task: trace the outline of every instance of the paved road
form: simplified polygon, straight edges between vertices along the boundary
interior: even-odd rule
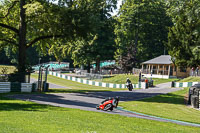
[[[105,99],[105,98],[110,97],[114,97],[119,96],[120,98],[120,102],[126,101],[130,101],[137,100],[162,94],[164,94],[175,91],[180,90],[180,88],[167,89],[163,89],[157,88],[159,89],[145,89],[133,90],[132,92],[126,91],[117,91],[109,92],[111,91],[103,92],[98,92],[78,93],[62,93],[42,94],[22,94],[14,95],[10,96],[10,97],[23,100],[28,100],[33,101],[38,103],[47,104],[55,106],[58,106],[72,108],[76,108],[85,110],[96,111],[95,107]]]
[[[49,83],[49,88],[60,89],[67,89],[65,88],[70,89],[72,89],[64,86],[63,86],[51,83]],[[30,83],[36,82],[38,80],[31,78],[30,81]]]
[[[111,113],[110,111],[106,111],[96,110],[96,105],[97,105],[103,100],[108,97],[112,97],[119,96],[120,98],[120,102],[137,100],[162,94],[164,94],[182,89],[180,88],[170,88],[170,84],[169,83],[165,83],[165,84],[158,85],[158,86],[154,88],[146,89],[133,90],[132,92],[126,91],[105,92],[98,92],[78,93],[62,93],[42,94],[26,94],[10,95],[9,97],[17,99],[33,101],[34,102],[42,104],[46,104],[50,105],[55,106],[70,108],[75,108],[83,110],[99,112],[114,114],[117,114],[130,117],[134,117],[146,119],[159,121],[176,123],[181,125],[185,125],[194,126],[200,127],[200,125],[196,124],[187,123],[185,122],[177,121],[150,116],[143,114],[139,114],[135,112],[132,112],[121,109],[114,109]]]

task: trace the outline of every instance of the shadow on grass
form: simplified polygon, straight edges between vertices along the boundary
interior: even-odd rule
[[[19,103],[15,102],[17,103],[13,103],[5,102],[7,103],[1,102],[0,105],[0,111],[40,111],[42,112],[46,110],[43,110],[48,108],[48,105],[44,105],[29,103],[30,104],[26,103],[27,104],[23,103]]]
[[[171,93],[168,94],[156,93],[139,92],[135,91],[130,92],[128,91],[117,91],[119,92],[113,91],[103,91],[96,90],[94,93],[94,90],[65,90],[67,89],[61,90],[53,89],[49,92],[58,92],[58,93],[48,94],[43,93],[25,94],[6,94],[7,98],[5,98],[0,95],[0,100],[6,100],[4,101],[0,101],[0,111],[4,110],[7,111],[17,110],[36,111],[44,111],[46,107],[47,109],[52,108],[52,106],[44,105],[37,104],[29,102],[24,102],[20,101],[18,102],[14,100],[12,99],[18,99],[26,101],[31,101],[43,104],[47,104],[55,106],[60,106],[69,108],[73,108],[75,106],[79,108],[84,108],[82,107],[91,108],[95,108],[102,100],[108,97],[116,97],[116,96],[120,97],[120,101],[135,101],[135,100],[139,101],[150,102],[160,103],[179,104],[184,104],[184,96]],[[66,94],[65,94],[57,94],[63,92],[61,93],[66,92]],[[68,92],[74,93],[75,94],[67,94]],[[10,101],[8,100],[13,100],[13,101],[8,102]]]
[[[174,94],[170,93],[168,94],[160,95],[153,97],[139,100],[139,101],[150,102],[163,103],[176,104],[180,104],[185,105],[185,103],[184,96]]]
[[[94,92],[98,92],[111,91],[109,90],[90,90],[84,89],[86,90],[72,89],[48,89],[50,90],[46,93],[81,93]]]
[[[54,108],[52,106],[73,108],[72,106],[76,106],[90,108],[96,108],[96,106],[98,103],[96,104],[92,103],[89,101],[84,101],[77,99],[71,99],[64,95],[50,94],[44,94],[40,93],[42,94],[21,94],[9,95],[5,96],[7,97],[6,99],[10,98],[10,100],[16,99],[25,101],[32,101],[29,103],[28,102],[22,103],[22,101],[20,103],[20,101],[15,103],[15,100],[11,102],[9,102],[9,100],[4,101],[6,102],[0,102],[0,106],[2,103],[2,107],[0,107],[0,110],[12,111],[13,110],[20,110],[35,111],[39,111],[42,109],[43,112],[45,109],[46,108]],[[30,103],[32,102],[34,102],[39,103],[39,104]],[[48,104],[46,105],[40,105],[42,104]],[[47,105],[53,105],[51,106],[49,106]]]
[[[103,99],[107,97],[116,97],[116,96],[120,97],[120,101],[138,101],[151,102],[162,103],[179,104],[185,104],[184,100],[184,96],[182,96],[170,93],[169,94],[155,93],[133,92],[98,92],[96,93],[92,92],[86,95],[84,94],[76,94],[80,96],[92,97],[99,98]]]
[[[46,109],[50,107],[51,106],[45,105],[43,105],[35,103],[21,101],[10,98],[9,97],[10,94],[15,95],[19,95],[16,93],[11,93],[7,94],[0,94],[0,111],[44,111],[44,109]]]

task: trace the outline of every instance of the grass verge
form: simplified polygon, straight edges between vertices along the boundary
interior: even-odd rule
[[[68,88],[64,89],[58,89],[50,88],[50,92],[61,92],[59,93],[64,92],[81,92],[98,91],[113,91],[126,90],[128,89],[113,88],[103,87],[95,86],[84,84],[69,80],[49,75],[48,76],[48,82],[51,83],[52,83],[66,87]],[[38,75],[34,74],[33,75],[32,73],[31,78],[33,78],[37,79]]]
[[[179,82],[200,82],[200,77],[195,77],[191,76],[189,77],[188,77],[178,81]]]
[[[124,107],[125,109],[133,111],[151,115],[172,119],[179,120],[183,121],[196,123],[200,123],[200,115],[199,110],[194,109],[185,105],[184,97],[187,93],[188,92],[188,88],[183,88],[185,89],[175,92],[164,95],[161,95],[150,98],[143,99],[143,100],[127,102],[120,102],[120,106]]]
[[[167,123],[142,119],[125,117],[123,116],[103,113],[84,111],[76,109],[63,108],[59,107],[55,107],[46,105],[42,105],[27,101],[14,100],[6,98],[0,95],[0,133],[47,133],[45,132],[52,133],[86,133],[103,133],[107,132],[112,133],[132,133],[136,132],[147,133],[156,133],[178,132],[183,133],[196,132],[200,132],[200,128],[179,125],[171,123]]]
[[[137,84],[139,79],[139,77],[135,75],[118,74],[117,74],[110,77],[106,78],[104,78],[102,82],[111,83],[121,84],[125,84],[126,83],[126,79],[129,78],[132,82],[133,84]],[[154,85],[155,85],[168,82],[175,81],[179,79],[166,79],[152,78],[154,81]]]

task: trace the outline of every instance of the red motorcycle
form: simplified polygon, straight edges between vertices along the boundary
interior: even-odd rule
[[[117,108],[119,100],[119,97],[113,98],[109,98],[111,97],[108,98],[101,102],[101,104],[97,106],[96,107],[97,110],[101,110],[100,109],[104,111],[108,111],[108,110],[112,111],[114,109],[112,108]]]

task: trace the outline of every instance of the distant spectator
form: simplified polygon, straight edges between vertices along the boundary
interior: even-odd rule
[[[194,67],[192,67],[192,76],[194,76]]]
[[[196,71],[196,76],[198,76],[198,74],[199,68],[197,67],[195,71]]]

